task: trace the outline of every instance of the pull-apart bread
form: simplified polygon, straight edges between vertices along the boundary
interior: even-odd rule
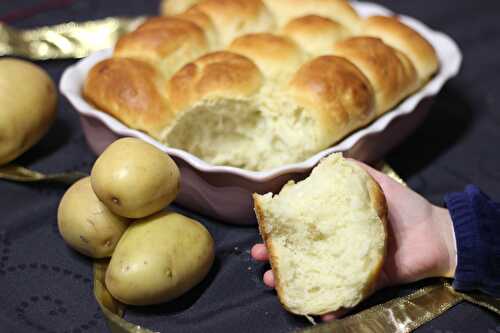
[[[346,0],[218,0],[184,1],[168,0],[162,8],[165,16],[150,18],[135,30],[123,36],[117,43],[112,57],[95,65],[88,74],[83,90],[86,99],[128,126],[145,132],[167,145],[185,150],[213,164],[234,166],[254,170],[262,170],[301,161],[330,146],[355,130],[368,124],[424,85],[438,69],[438,60],[432,45],[416,32],[393,17],[360,17]]]
[[[279,194],[254,195],[254,203],[260,231],[270,254],[270,262],[274,273],[276,289],[281,302],[286,309],[294,313],[304,315],[320,315],[343,308],[351,308],[372,292],[383,265],[387,239],[386,227],[387,219],[387,208],[384,195],[378,184],[355,162],[343,159],[340,154],[334,154],[322,160],[309,177],[298,183],[290,182],[283,187]]]

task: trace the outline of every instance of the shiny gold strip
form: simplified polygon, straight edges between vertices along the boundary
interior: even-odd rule
[[[81,22],[70,22],[52,26],[48,26],[26,30],[15,29],[4,24],[0,23],[0,56],[7,55],[18,56],[34,60],[39,60],[73,58],[80,58],[85,57],[94,52],[103,49],[113,47],[117,39],[123,34],[134,29],[145,19],[144,17],[128,18],[111,17],[105,19],[93,21]]]
[[[483,294],[477,293],[470,293],[466,294],[458,292],[454,291],[459,294],[467,301],[487,309],[497,314],[498,315],[500,315],[500,299],[487,296]],[[447,286],[452,290],[453,290],[451,286]]]
[[[42,173],[31,170],[20,166],[14,165],[5,165],[0,167],[0,179],[21,182],[45,182],[49,181],[60,182],[64,183],[71,184],[80,179],[89,175],[84,173],[75,171],[71,172],[58,173],[46,175]]]
[[[443,283],[425,287],[409,295],[391,300],[383,304],[378,305],[346,318],[315,326],[301,331],[303,333],[321,333],[325,332],[346,333],[362,333],[385,332],[406,333],[410,332],[438,316],[450,308],[463,300],[462,295],[454,292]]]
[[[406,186],[407,185],[405,181],[400,177],[390,165],[385,162],[382,161],[377,167],[379,170],[388,176],[392,178],[398,182]]]
[[[122,318],[125,308],[124,304],[121,303],[114,299],[105,287],[105,274],[108,264],[108,260],[96,260],[93,265],[94,279],[94,295],[107,321],[108,327],[112,333],[154,333],[154,332],[140,326],[131,323]]]

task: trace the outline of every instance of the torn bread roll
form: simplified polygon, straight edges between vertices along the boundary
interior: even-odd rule
[[[344,308],[352,308],[372,292],[383,266],[387,240],[387,208],[384,195],[378,184],[356,162],[344,159],[340,154],[333,154],[321,161],[308,178],[297,183],[291,181],[283,187],[279,194],[268,193],[264,195],[254,194],[255,211],[258,219],[260,232],[268,249],[275,280],[276,289],[281,302],[288,311],[301,315],[321,315]]]

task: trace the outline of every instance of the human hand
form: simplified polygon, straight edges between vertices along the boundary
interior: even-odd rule
[[[433,205],[424,198],[409,188],[397,182],[391,178],[365,164],[358,162],[379,184],[383,191],[386,198],[388,209],[388,241],[387,252],[384,265],[375,289],[379,289],[388,286],[408,283],[431,277],[453,277],[456,266],[456,253],[453,227],[450,216],[447,210]],[[260,243],[253,246],[251,254],[254,259],[260,261],[265,261],[269,260],[268,252],[264,244]],[[268,287],[274,287],[274,276],[270,269],[264,274],[263,281]],[[330,314],[323,315],[322,319],[326,321],[331,320],[343,315],[346,311],[340,311]]]

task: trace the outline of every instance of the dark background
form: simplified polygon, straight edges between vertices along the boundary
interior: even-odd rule
[[[464,54],[464,62],[460,75],[448,83],[437,97],[428,118],[415,134],[386,158],[397,172],[407,180],[411,187],[436,204],[441,204],[445,192],[461,190],[468,183],[476,184],[492,197],[500,200],[500,0],[484,1],[386,0],[378,2],[397,12],[418,18],[432,28],[444,31],[457,41]],[[57,232],[56,209],[66,187],[51,185],[23,185],[0,181],[0,332],[107,332],[105,322],[93,298],[92,289],[91,261],[67,248]],[[248,250],[259,238],[256,228],[230,226],[195,216],[206,225],[214,237],[217,245],[216,262],[208,278],[199,286],[185,296],[166,305],[128,311],[126,319],[154,330],[182,332],[210,332],[221,331],[252,332],[261,331],[288,332],[307,325],[306,321],[285,312],[279,304],[273,291],[262,286],[261,276],[267,267],[250,259]],[[24,166],[46,172],[78,170],[88,172],[95,158],[86,145],[76,113],[65,99],[60,97],[58,117],[49,134],[37,145],[16,162]],[[12,26],[23,28],[54,24],[73,20],[80,21],[115,16],[132,16],[157,13],[158,1],[83,0],[49,1],[57,7],[26,18],[11,16],[12,12],[44,2],[22,0],[12,1],[0,0],[0,17],[12,19]],[[491,313],[469,304],[461,304],[421,328],[417,332],[451,333],[456,332],[500,332],[500,320]],[[40,62],[56,82],[72,60]],[[415,285],[382,291],[369,300],[369,304],[409,292]]]

